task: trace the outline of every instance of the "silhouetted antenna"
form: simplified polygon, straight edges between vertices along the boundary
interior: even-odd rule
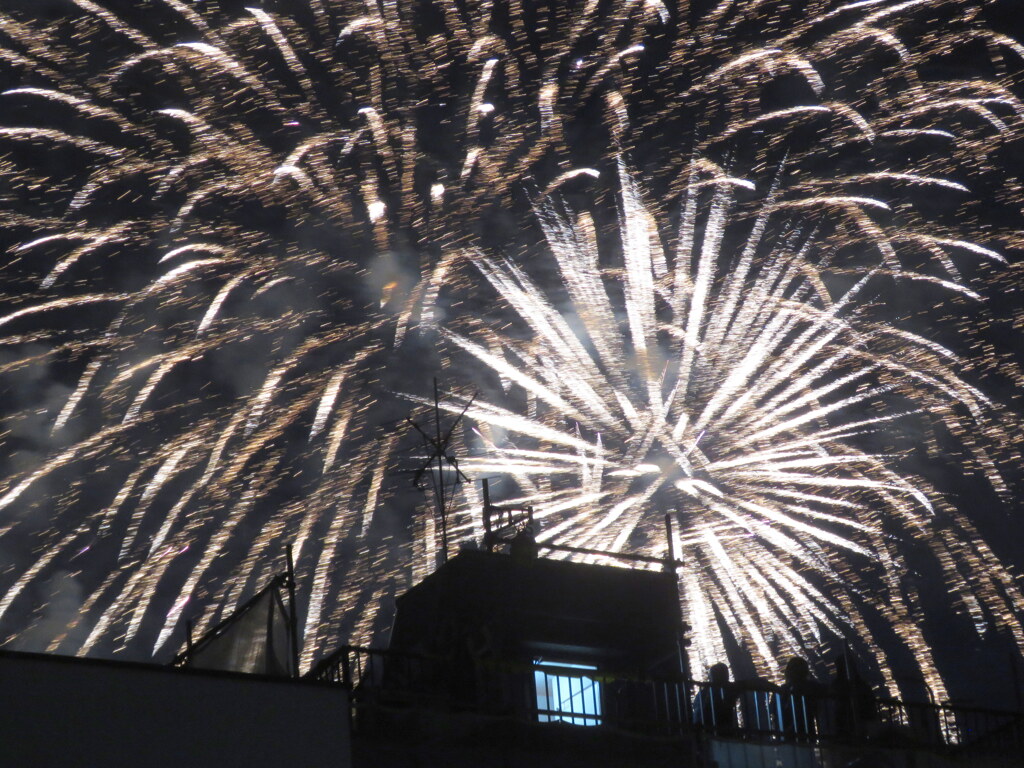
[[[442,547],[442,557],[445,562],[448,556],[447,519],[450,506],[455,496],[454,489],[460,482],[469,480],[458,467],[458,458],[449,449],[451,438],[460,421],[475,399],[476,394],[470,399],[447,431],[442,435],[440,404],[437,378],[433,379],[434,402],[433,412],[434,422],[433,436],[411,419],[406,419],[420,434],[428,451],[428,455],[414,476],[413,483],[418,488],[422,488],[421,482],[424,474],[429,472],[434,494],[438,519],[441,527]],[[451,481],[446,481],[446,469],[450,470]],[[451,493],[447,492],[450,485]]]

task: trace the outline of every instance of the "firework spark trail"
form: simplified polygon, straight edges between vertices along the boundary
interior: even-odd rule
[[[0,326],[10,351],[0,368],[17,400],[5,410],[2,543],[25,553],[2,578],[1,626],[15,639],[30,619],[32,593],[55,571],[74,567],[88,594],[80,614],[49,648],[73,652],[168,650],[190,614],[201,631],[245,598],[278,564],[284,540],[293,540],[307,595],[303,665],[344,638],[364,643],[386,622],[378,603],[432,568],[437,534],[429,514],[411,521],[389,475],[401,453],[389,425],[399,420],[425,341],[466,361],[466,385],[495,376],[513,402],[485,399],[476,406],[480,472],[511,471],[551,536],[597,547],[662,548],[648,524],[666,497],[700,507],[684,519],[677,544],[696,564],[683,580],[701,663],[722,651],[710,605],[732,605],[764,672],[775,670],[767,655],[804,649],[821,626],[869,636],[863,594],[883,604],[890,623],[935,681],[927,645],[909,621],[917,597],[895,578],[903,557],[885,526],[916,532],[942,560],[950,587],[980,627],[990,621],[1021,636],[1013,581],[978,536],[935,535],[927,511],[950,514],[922,481],[899,470],[899,451],[863,451],[857,443],[916,419],[943,423],[998,490],[1012,441],[988,420],[996,407],[961,372],[964,352],[913,328],[893,326],[875,295],[879,281],[901,279],[973,300],[985,293],[961,274],[1017,243],[988,227],[984,208],[1020,198],[1018,183],[998,167],[1000,152],[1021,134],[1020,44],[986,28],[983,14],[957,0],[850,3],[721,2],[699,15],[683,3],[359,3],[342,0],[234,5],[161,0],[143,12],[120,3],[74,0],[55,21],[14,9],[0,13],[0,207],[7,255]],[[989,56],[983,78],[921,77],[934,62],[978,43]],[[453,541],[479,535],[478,499],[472,489],[452,525]],[[588,201],[572,218],[552,202],[524,203],[524,190]],[[492,320],[471,295],[487,284],[508,315]],[[917,202],[931,193],[955,201],[956,217],[932,215]],[[878,561],[871,575],[849,578],[852,557]],[[549,257],[555,270],[539,281],[531,267]]]

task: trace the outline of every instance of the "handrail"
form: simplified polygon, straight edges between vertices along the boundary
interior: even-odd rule
[[[1015,755],[1024,734],[1024,719],[1020,713],[947,704],[909,703],[887,697],[855,702],[852,697],[827,694],[798,695],[768,684],[744,686],[743,682],[714,687],[709,682],[609,675],[598,671],[575,676],[590,677],[600,689],[601,711],[556,710],[539,702],[534,687],[534,675],[545,671],[527,663],[471,656],[434,657],[399,651],[346,645],[321,661],[307,676],[344,685],[351,690],[356,711],[365,706],[419,707],[503,715],[534,721],[554,720],[601,725],[635,733],[677,737],[687,734],[768,744],[793,743],[823,747],[867,743],[898,749],[924,750],[954,755],[978,752]]]

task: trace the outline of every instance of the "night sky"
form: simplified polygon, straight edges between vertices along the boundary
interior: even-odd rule
[[[474,479],[490,475],[501,498],[536,498],[557,541],[660,554],[663,513],[676,514],[697,590],[707,595],[701,662],[724,653],[738,674],[772,674],[798,648],[824,677],[827,657],[850,640],[873,682],[922,699],[925,678],[955,700],[1015,706],[1012,669],[1022,670],[1024,532],[1020,523],[1024,107],[1024,23],[1013,1],[658,3],[408,2],[373,13],[349,1],[5,0],[0,11],[0,392],[0,646],[165,661],[182,645],[185,620],[210,627],[283,567],[286,544],[295,545],[307,664],[340,643],[384,638],[394,597],[432,569],[440,536],[428,497],[409,483],[423,456],[406,416],[423,421],[434,375],[457,412],[473,392],[479,396],[453,443]],[[651,437],[657,408],[635,404],[669,389],[689,359],[698,375],[683,409],[696,425],[740,366],[724,343],[745,320],[728,292],[804,313],[794,326],[741,347],[771,349],[758,377],[767,384],[750,416],[726,424],[727,405],[700,430]],[[791,438],[793,428],[809,443],[780,460],[828,458],[799,482],[737,478],[732,465]],[[565,470],[568,445],[611,455],[604,497],[582,503],[587,480]],[[530,315],[538,305],[561,317],[594,367],[587,401],[566,341]],[[450,515],[454,546],[479,537],[479,492],[467,487]],[[827,410],[765,438],[741,432],[752,424],[814,409]],[[710,323],[692,331],[701,275],[707,264]],[[611,310],[601,320],[579,286],[595,275]],[[528,459],[565,473],[547,479],[500,466]],[[745,563],[764,579],[748,593],[726,564]],[[807,581],[787,592],[777,574],[790,567]],[[808,374],[807,404],[786,387]],[[648,302],[650,350],[637,342]],[[841,325],[819,350],[799,351]],[[820,490],[820,477],[850,482]]]

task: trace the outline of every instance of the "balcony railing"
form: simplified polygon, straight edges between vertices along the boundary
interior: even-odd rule
[[[681,681],[610,677],[585,669],[557,668],[560,677],[592,678],[596,684],[561,706],[554,700],[537,699],[536,672],[547,669],[530,663],[512,664],[491,659],[420,656],[402,652],[345,646],[326,658],[309,673],[311,678],[345,684],[351,690],[354,707],[370,705],[437,708],[490,715],[509,716],[530,721],[602,725],[630,732],[662,736],[677,736],[692,730],[687,685]],[[590,703],[595,690],[599,691],[600,701],[596,707]]]
[[[614,677],[580,665],[538,666],[528,662],[516,664],[472,656],[429,657],[394,651],[345,646],[321,662],[308,676],[348,686],[357,715],[361,707],[421,708],[507,717],[542,723],[555,721],[599,726],[641,735],[676,738],[688,735],[766,745],[805,745],[816,750],[867,745],[881,749],[925,751],[962,759],[971,766],[974,757],[1017,759],[1024,749],[1024,723],[1019,713],[957,706],[906,703],[893,699],[863,699],[831,695],[804,696],[787,693],[767,685],[757,688],[735,683],[725,688],[694,681]],[[551,697],[551,685],[538,697],[538,671],[546,680],[555,674],[571,682],[563,687],[571,694]],[[580,684],[570,684],[575,675]]]

